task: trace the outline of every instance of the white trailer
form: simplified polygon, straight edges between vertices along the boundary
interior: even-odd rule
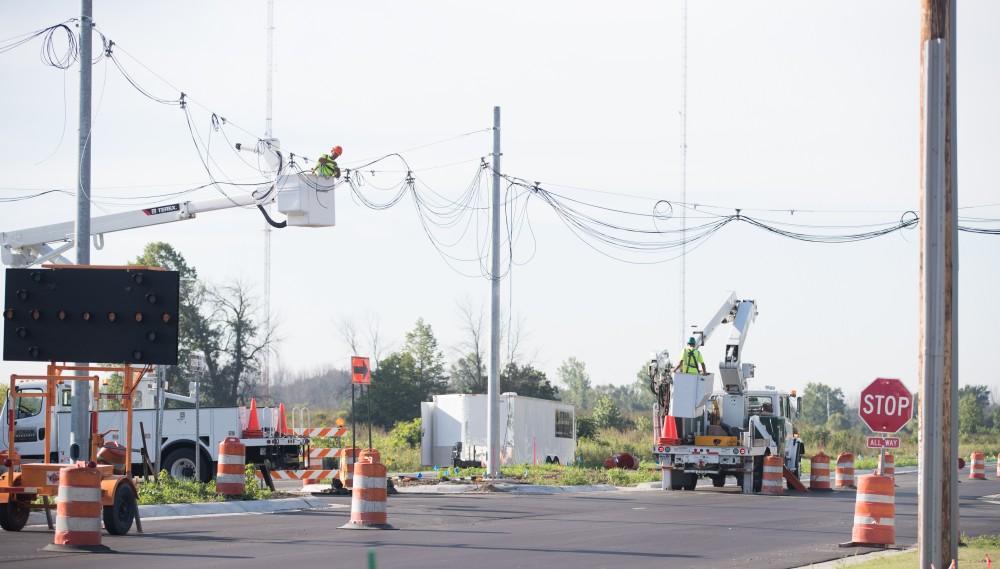
[[[264,436],[259,438],[241,438],[248,417],[245,409],[236,407],[212,408],[201,407],[198,428],[199,442],[196,447],[195,409],[167,409],[163,410],[160,452],[160,467],[174,477],[194,478],[195,472],[195,448],[201,451],[199,479],[209,481],[215,474],[219,443],[227,437],[239,437],[246,448],[246,463],[265,463],[276,469],[299,469],[304,446],[308,444],[308,438],[297,436],[276,436],[277,411],[270,408],[258,408],[258,417]],[[27,462],[43,462],[45,433],[42,398],[19,398],[15,418],[15,451]],[[142,429],[151,464],[157,461],[157,446],[153,438],[156,424],[155,383],[145,379],[136,392],[137,405],[133,412],[133,472],[142,472],[143,465],[140,451],[143,447]],[[52,454],[47,461],[65,463],[69,461],[70,431],[70,391],[68,385],[60,385],[52,418]],[[105,441],[123,442],[126,431],[126,411],[97,411],[97,433],[106,433]],[[19,392],[44,392],[45,382],[25,382],[17,386]],[[7,429],[0,429],[0,451],[8,450],[9,445]],[[3,416],[7,417],[8,401],[4,401]]]
[[[551,400],[520,396],[515,393],[502,393],[499,400],[499,431],[501,439],[500,465],[551,463],[571,464],[575,461],[576,449],[575,409],[573,405]],[[421,460],[424,465],[451,466],[455,458],[468,461],[485,461],[487,452],[487,395],[448,394],[434,396],[432,402],[421,402],[422,432]],[[456,443],[461,443],[461,453],[454,458],[452,453]]]

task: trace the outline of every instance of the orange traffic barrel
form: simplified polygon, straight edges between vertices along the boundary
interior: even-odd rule
[[[79,462],[75,465],[60,468],[54,540],[46,549],[60,551],[65,550],[99,552],[108,552],[112,550],[101,543],[101,525],[103,510],[100,484],[102,477],[94,462],[88,463]]]
[[[970,456],[970,468],[969,479],[985,480],[985,454],[981,452],[972,452]]]
[[[810,482],[809,489],[815,491],[828,491],[832,490],[830,478],[830,458],[821,451],[810,459]]]
[[[114,473],[120,475],[125,473],[126,449],[121,445],[113,440],[103,445],[97,454],[97,463],[101,464],[112,465]]]
[[[358,456],[359,449],[355,448],[345,448],[341,450],[338,476],[344,488],[349,489],[353,487],[354,466],[356,457]]]
[[[377,453],[370,453],[366,454],[364,450],[359,460],[354,465],[354,471],[350,521],[339,529],[395,529],[388,523],[387,514],[387,495],[386,466],[375,461]]]
[[[891,453],[886,453],[880,457],[877,471],[875,473],[883,476],[887,476],[894,479],[894,457]]]
[[[996,473],[998,478],[1000,478],[1000,454],[998,454],[997,457]]]
[[[761,493],[772,495],[783,495],[784,491],[783,474],[783,459],[779,456],[767,455],[764,459]]]
[[[837,460],[835,476],[835,488],[855,488],[854,473],[854,455],[848,452],[844,452],[839,455]]]
[[[895,485],[891,477],[872,474],[859,476],[852,536],[852,543],[856,545],[892,545],[895,541],[895,532],[894,519],[895,515],[894,500]]]
[[[216,478],[216,488],[218,494],[228,497],[239,497],[245,493],[245,445],[236,437],[228,437],[219,443],[218,464]]]

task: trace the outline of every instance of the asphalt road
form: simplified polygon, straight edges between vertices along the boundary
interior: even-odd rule
[[[738,567],[757,568],[795,567],[867,550],[838,548],[836,544],[850,540],[854,500],[854,491],[778,497],[739,495],[732,489],[702,489],[692,492],[626,491],[541,496],[498,494],[456,495],[403,495],[390,497],[390,521],[399,531],[351,531],[335,529],[348,520],[349,498],[332,498],[326,509],[278,514],[146,520],[146,534],[103,538],[116,554],[56,554],[38,551],[52,539],[45,527],[30,526],[20,533],[0,533],[0,566],[17,564],[19,568],[134,568],[216,567],[286,569],[309,566],[364,569],[368,550],[375,549],[379,568],[606,568]],[[1000,493],[1000,482],[993,477],[987,481],[961,481],[961,530],[967,534],[1000,533],[1000,505],[980,498]],[[897,494],[897,543],[905,546],[916,542],[916,475],[899,475]]]

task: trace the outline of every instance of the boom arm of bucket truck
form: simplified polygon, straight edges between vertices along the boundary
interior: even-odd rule
[[[99,246],[103,246],[103,234],[193,219],[198,213],[235,208],[258,208],[267,216],[264,206],[276,201],[280,212],[287,216],[286,221],[276,223],[268,217],[268,221],[277,227],[292,226],[325,227],[334,225],[333,189],[342,181],[336,178],[323,178],[308,174],[282,175],[280,166],[275,181],[262,186],[253,192],[204,201],[177,203],[94,217],[91,220],[91,235]],[[0,233],[0,257],[5,265],[17,268],[24,268],[50,261],[62,264],[71,264],[62,254],[74,247],[74,221],[58,223]],[[280,154],[275,150],[275,154],[280,162]]]
[[[725,347],[724,357],[720,364],[720,377],[726,392],[735,395],[742,395],[747,389],[746,381],[754,375],[754,364],[741,362],[742,349],[751,326],[757,315],[756,303],[752,300],[739,300],[734,292],[727,298],[701,331],[695,332],[695,336],[700,339],[700,345],[704,345],[720,324],[732,323],[732,331]]]

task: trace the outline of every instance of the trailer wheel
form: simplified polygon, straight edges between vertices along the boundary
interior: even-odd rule
[[[697,485],[698,477],[696,474],[685,474],[683,489],[687,491],[694,491]]]
[[[725,487],[726,478],[726,474],[720,474],[718,475],[711,475],[710,477],[712,481],[713,486],[717,488]]]
[[[110,535],[126,535],[130,530],[134,521],[137,507],[136,497],[130,485],[126,483],[120,483],[115,491],[113,505],[103,507],[103,519],[105,528]]]
[[[19,531],[24,528],[28,520],[30,512],[29,501],[15,499],[15,496],[11,496],[9,501],[0,505],[0,528],[7,531]]]

